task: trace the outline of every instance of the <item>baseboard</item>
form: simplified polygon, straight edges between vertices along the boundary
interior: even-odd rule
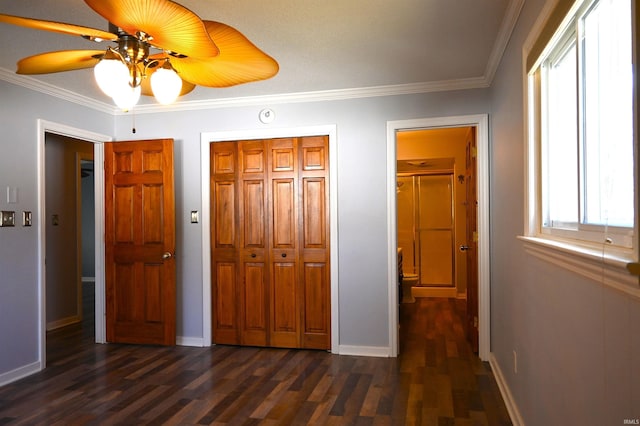
[[[343,345],[338,346],[339,355],[360,356],[377,357],[390,357],[390,347],[377,347],[361,346]]]
[[[181,346],[200,347],[204,347],[204,339],[199,337],[195,337],[177,336],[176,339],[176,345]]]
[[[5,373],[0,374],[0,387],[21,379],[42,370],[40,361],[30,364],[26,365]]]
[[[81,322],[81,321],[80,317],[76,315],[77,316],[73,316],[53,321],[47,323],[46,330],[50,331],[63,327]]]
[[[514,426],[524,426],[525,424],[509,388],[505,380],[494,353],[490,353],[489,360],[493,373],[512,422]]]

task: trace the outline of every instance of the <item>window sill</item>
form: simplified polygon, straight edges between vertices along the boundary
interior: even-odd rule
[[[583,247],[568,243],[535,237],[520,236],[517,238],[523,241],[525,250],[528,254],[598,282],[636,298],[640,300],[640,281],[638,277],[631,274],[627,269],[627,265],[634,261],[633,259],[608,253],[593,248]]]

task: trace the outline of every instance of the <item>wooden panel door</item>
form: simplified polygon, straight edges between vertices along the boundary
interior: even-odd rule
[[[276,347],[300,347],[300,314],[298,263],[298,242],[297,189],[298,184],[297,173],[297,147],[294,138],[269,140],[270,220],[269,240],[271,264],[270,335],[270,345]]]
[[[175,224],[173,158],[173,139],[119,142],[105,144],[105,227],[106,323],[107,341],[125,343],[175,345],[176,340],[175,323]]]
[[[238,319],[239,299],[238,277],[239,273],[238,258],[239,235],[238,228],[237,168],[237,143],[213,143],[210,152],[211,175],[210,179],[211,205],[211,237],[212,251],[211,255],[213,312],[212,326],[215,343],[224,344],[240,344]]]
[[[215,143],[211,147],[212,258],[213,342],[220,343],[280,347],[330,349],[329,225],[328,162],[328,137],[306,137]]]
[[[478,321],[478,255],[477,212],[477,173],[475,128],[471,128],[466,147],[466,176],[467,182],[466,191],[466,223],[467,233],[466,238],[467,248],[466,252],[467,258],[467,337],[474,352],[478,354],[479,348]]]
[[[299,252],[300,264],[300,283],[302,300],[301,319],[302,323],[301,338],[301,347],[312,349],[331,349],[330,318],[330,292],[329,199],[329,177],[328,136],[316,136],[301,138],[299,144],[300,178],[300,206],[299,210],[300,248]]]
[[[268,345],[268,317],[269,283],[267,241],[267,210],[266,169],[267,165],[266,158],[267,153],[264,141],[244,141],[238,143],[239,173],[239,212],[240,234],[240,272],[239,276],[240,294],[239,306],[240,318],[240,341],[242,345],[263,346]]]

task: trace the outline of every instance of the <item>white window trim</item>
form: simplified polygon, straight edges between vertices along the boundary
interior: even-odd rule
[[[517,238],[522,241],[525,251],[532,256],[570,271],[636,298],[640,300],[640,279],[628,271],[629,263],[638,263],[638,152],[634,150],[634,179],[636,183],[634,188],[636,204],[634,236],[637,246],[632,249],[615,248],[605,244],[589,244],[559,237],[543,232],[541,224],[541,196],[540,139],[536,137],[530,122],[531,101],[535,95],[530,90],[529,76],[526,61],[529,53],[558,0],[547,0],[537,20],[523,45],[522,58],[524,129],[525,194],[524,203],[524,234]]]

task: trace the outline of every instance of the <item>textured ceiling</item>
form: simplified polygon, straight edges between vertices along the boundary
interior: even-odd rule
[[[489,82],[523,0],[304,0],[210,0],[206,1],[180,0],[182,4],[204,19],[222,22],[235,27],[280,64],[280,72],[272,79],[224,89],[198,88],[182,100],[202,100],[392,86],[468,81]],[[77,37],[0,24],[0,68],[14,72],[16,60],[23,57],[52,50],[106,48],[107,44],[96,44]],[[107,23],[81,0],[0,0],[0,13],[17,15],[107,29]],[[103,102],[105,97],[97,89],[90,69],[32,77],[45,82]]]

